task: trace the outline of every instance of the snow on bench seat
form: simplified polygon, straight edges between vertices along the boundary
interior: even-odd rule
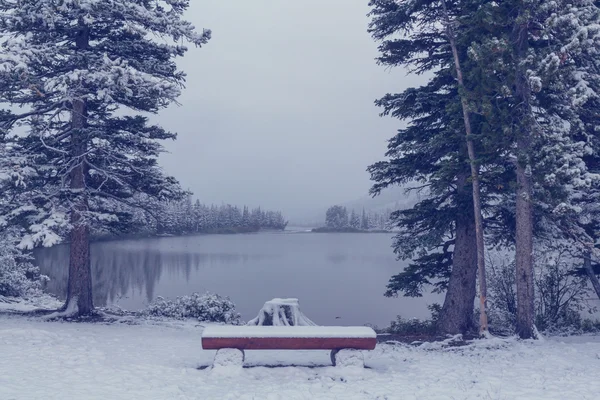
[[[324,350],[347,349],[374,350],[376,343],[376,333],[370,327],[336,327],[314,326],[210,326],[205,329],[202,335],[202,349],[213,349],[233,348],[243,350]]]

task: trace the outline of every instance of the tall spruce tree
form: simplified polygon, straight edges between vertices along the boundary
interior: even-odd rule
[[[465,88],[458,92],[450,70],[451,58],[442,28],[440,12],[444,6],[438,1],[405,2],[373,0],[372,28],[375,38],[382,41],[380,63],[390,66],[408,66],[418,73],[431,71],[433,75],[427,86],[384,97],[379,103],[386,113],[412,122],[390,142],[388,154],[391,160],[371,166],[375,193],[387,186],[415,181],[428,190],[429,198],[412,209],[395,213],[395,222],[402,229],[394,246],[400,257],[415,259],[409,267],[390,281],[388,293],[419,294],[422,286],[437,278],[437,289],[449,288],[440,321],[444,325],[451,298],[453,277],[459,269],[460,222],[456,212],[466,210],[466,203],[462,203],[443,219],[440,210],[460,200],[457,182],[467,182],[458,168],[464,161],[455,156],[466,152],[457,146],[460,93],[468,97],[482,180],[482,203],[488,230],[495,245],[516,246],[519,301],[518,332],[522,338],[533,337],[533,255],[534,241],[551,246],[553,240],[564,239],[581,244],[594,242],[592,220],[597,219],[596,209],[598,140],[595,126],[598,120],[598,10],[596,2],[589,0],[542,2],[514,0],[502,1],[447,1],[449,16],[457,21],[459,60],[465,75]],[[463,290],[463,310],[469,307],[465,293],[472,299],[471,292]]]
[[[0,32],[3,38],[0,56],[0,101],[12,107],[0,115],[0,127],[6,140],[11,140],[11,151],[18,152],[18,167],[28,173],[23,185],[8,187],[14,207],[5,210],[5,216],[24,224],[28,232],[21,245],[28,247],[55,242],[57,231],[68,229],[71,250],[66,305],[73,314],[84,315],[93,312],[89,250],[90,225],[113,221],[116,217],[110,205],[116,202],[132,208],[144,206],[136,201],[136,194],[143,193],[158,199],[177,198],[183,195],[175,179],[165,176],[157,164],[157,157],[162,151],[161,140],[174,139],[174,134],[148,122],[147,114],[155,113],[176,102],[186,75],[177,69],[175,59],[187,51],[183,41],[200,47],[210,39],[210,31],[199,32],[182,17],[190,0],[87,0],[65,1],[43,0],[0,0]],[[22,135],[13,135],[20,127]]]
[[[394,240],[394,250],[400,258],[414,260],[405,270],[391,279],[386,296],[402,293],[411,296],[420,296],[424,285],[433,284],[436,291],[447,291],[439,322],[440,331],[447,333],[460,333],[472,330],[477,264],[477,258],[470,164],[464,133],[464,123],[460,96],[455,76],[455,64],[443,24],[444,10],[442,1],[400,2],[393,0],[372,0],[370,32],[376,40],[381,41],[379,63],[388,66],[406,66],[416,73],[434,73],[428,84],[419,88],[411,88],[399,94],[388,94],[376,103],[384,109],[383,114],[409,121],[409,125],[390,140],[387,155],[389,160],[374,164],[368,169],[375,183],[371,191],[374,195],[390,185],[415,183],[410,190],[425,190],[428,195],[411,209],[392,213],[392,223],[401,230]],[[455,2],[448,2],[446,10],[455,19],[466,11]],[[473,117],[472,126],[474,131],[483,130],[481,118]],[[460,60],[467,60],[466,46],[460,46]],[[485,187],[482,202],[486,201]],[[468,35],[460,36],[466,41]],[[488,177],[494,179],[490,170]]]
[[[581,199],[594,191],[599,177],[589,169],[598,150],[595,130],[590,127],[589,121],[598,118],[596,90],[598,86],[597,60],[598,48],[598,9],[592,0],[540,2],[510,0],[501,2],[482,2],[474,20],[469,23],[480,27],[481,32],[471,48],[471,58],[478,63],[486,82],[486,90],[473,100],[486,110],[485,117],[503,127],[503,139],[510,146],[493,144],[499,139],[491,137],[489,145],[504,149],[502,157],[516,165],[515,196],[505,196],[498,205],[506,210],[514,209],[515,229],[503,232],[515,235],[517,291],[518,304],[517,331],[522,338],[535,337],[533,298],[533,283],[534,241],[547,242],[566,238],[575,243],[589,243],[591,238],[578,222],[581,218]]]
[[[471,112],[462,69],[456,33],[457,23],[450,18],[446,1],[442,1],[444,23],[446,30],[446,35],[452,52],[462,109],[465,128],[467,147],[470,164],[476,236],[477,264],[479,286],[480,308],[479,312],[480,316],[479,326],[480,336],[486,336],[488,332],[488,321],[486,307],[487,287],[485,265],[485,247],[483,217],[481,203],[480,172],[473,137],[473,133],[471,121]]]

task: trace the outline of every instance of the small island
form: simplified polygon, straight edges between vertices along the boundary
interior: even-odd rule
[[[312,233],[387,233],[391,232],[390,225],[390,220],[391,210],[386,210],[382,212],[376,212],[372,211],[368,213],[363,209],[361,216],[353,209],[349,214],[347,207],[336,205],[329,208],[326,213],[325,226],[312,229]]]

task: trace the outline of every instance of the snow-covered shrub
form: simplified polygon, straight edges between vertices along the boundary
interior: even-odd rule
[[[430,320],[422,320],[415,318],[409,319],[405,319],[398,315],[396,321],[392,321],[390,326],[387,330],[388,334],[389,333],[412,336],[410,335],[424,335],[422,334],[430,335],[435,334],[436,330],[435,324]]]
[[[573,266],[577,261],[568,256],[567,252],[559,250],[540,252],[541,256],[535,260],[535,272],[534,276],[535,292],[535,319],[536,327],[541,331],[552,333],[580,332],[583,328],[581,314],[586,308],[586,299],[589,293],[586,278],[572,274]],[[489,328],[492,333],[503,334],[513,334],[516,323],[517,301],[516,295],[515,266],[514,261],[510,262],[503,261],[498,265],[493,262],[488,262],[487,280],[488,286],[488,308]]]
[[[540,331],[562,331],[566,329],[576,331],[580,330],[582,321],[581,314],[587,306],[586,300],[589,296],[587,277],[572,275],[573,266],[578,260],[574,260],[564,251],[557,252],[545,253],[537,260],[537,268],[534,277],[536,296],[536,325]]]
[[[428,305],[428,309],[432,312],[432,318],[428,320],[421,320],[416,318],[410,319],[405,319],[398,315],[396,320],[391,322],[391,326],[384,330],[388,333],[411,336],[414,335],[433,335],[436,333],[439,314],[441,310],[441,306],[437,304]]]
[[[227,297],[223,297],[216,294],[206,293],[204,294],[194,293],[190,295],[178,297],[174,300],[165,299],[159,296],[148,306],[144,313],[151,316],[161,316],[180,319],[194,318],[204,322],[218,322],[237,325],[241,322],[241,316],[235,309],[235,304]]]
[[[487,267],[487,284],[488,326],[491,333],[503,335],[510,335],[515,333],[517,307],[516,296],[515,266],[514,262],[502,262],[498,264],[489,260]],[[478,322],[478,316],[473,320]]]
[[[30,256],[23,253],[16,246],[15,236],[6,232],[0,232],[0,296],[9,297],[28,297],[40,294],[43,283],[49,278],[40,274],[39,268],[33,265],[30,261]]]
[[[587,318],[582,320],[581,325],[581,331],[585,333],[596,333],[600,332],[600,320],[594,320]]]

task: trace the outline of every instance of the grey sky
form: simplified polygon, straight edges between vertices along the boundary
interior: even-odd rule
[[[203,49],[192,49],[179,64],[188,74],[188,84],[181,101],[184,106],[171,108],[160,115],[160,122],[164,127],[179,133],[177,142],[167,144],[170,154],[163,156],[162,164],[169,173],[175,176],[203,202],[257,205],[282,210],[292,218],[310,210],[364,196],[370,185],[366,166],[382,158],[387,140],[398,126],[398,121],[380,118],[373,101],[389,91],[400,91],[410,82],[403,71],[387,71],[375,64],[376,45],[367,32],[368,0],[194,0],[187,17],[198,27],[213,29],[213,39]]]

